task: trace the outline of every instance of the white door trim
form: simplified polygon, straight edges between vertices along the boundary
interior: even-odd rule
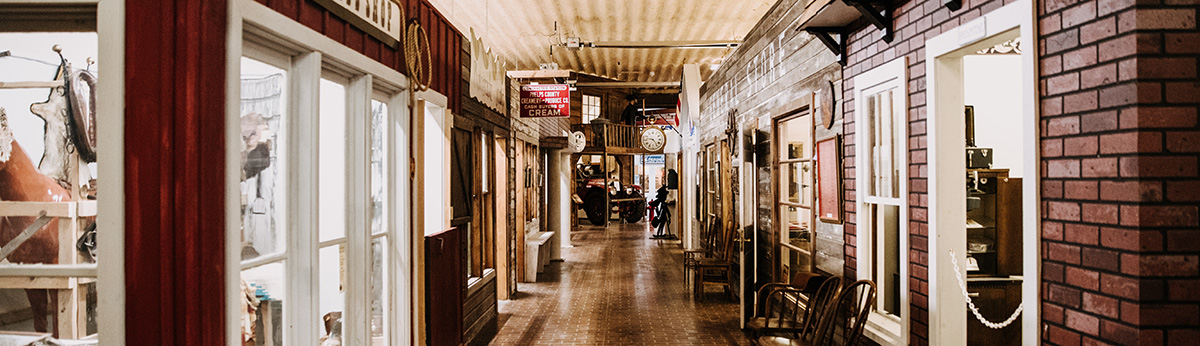
[[[953,267],[948,259],[948,252],[954,249],[960,263],[965,263],[965,232],[954,232],[965,218],[965,209],[941,208],[943,204],[949,206],[965,204],[964,147],[960,143],[966,127],[961,120],[962,90],[962,55],[978,44],[978,40],[964,41],[966,30],[984,29],[983,39],[1018,29],[1025,49],[1021,52],[1023,96],[1021,101],[1022,113],[1022,134],[1026,139],[1021,149],[1024,162],[1023,177],[1023,273],[1022,296],[1025,303],[1022,319],[1022,344],[1037,344],[1040,337],[1040,298],[1038,291],[1040,272],[1040,233],[1038,199],[1040,188],[1038,145],[1038,97],[1037,42],[1035,22],[1036,8],[1031,0],[1019,0],[991,12],[976,20],[945,32],[926,41],[928,103],[927,108],[929,182],[929,187],[929,284],[929,343],[937,345],[964,345],[966,341],[967,308],[958,286]]]

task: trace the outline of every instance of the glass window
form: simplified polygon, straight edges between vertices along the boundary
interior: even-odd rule
[[[284,335],[272,335],[279,330],[269,326],[283,326],[282,311],[285,307],[284,302],[288,302],[286,289],[289,276],[286,271],[287,247],[286,189],[288,176],[286,159],[288,150],[286,136],[288,74],[286,69],[244,56],[241,60],[241,123],[241,235],[241,263],[243,287],[253,293],[258,300],[258,307],[254,317],[244,316],[245,322],[254,322],[255,327],[243,331],[243,337],[259,340],[272,339],[288,342]]]
[[[902,251],[907,208],[905,192],[907,161],[907,100],[905,75],[906,59],[897,59],[864,73],[855,79],[857,106],[856,118],[857,180],[861,182],[860,197],[857,202],[859,232],[858,237],[859,258],[857,265],[860,276],[873,280],[878,286],[878,298],[873,310],[881,319],[872,318],[872,322],[898,333],[904,304],[903,279],[900,273],[907,260]]]
[[[386,191],[384,158],[388,156],[386,148],[386,121],[388,110],[386,103],[376,100],[371,100],[370,194],[370,230],[372,239],[371,243],[370,300],[370,336],[372,345],[387,345],[389,336],[388,331],[390,310],[388,302],[389,280],[387,271],[389,234],[387,227],[386,212]]]
[[[814,268],[813,252],[814,230],[813,192],[814,188],[813,149],[813,133],[811,112],[807,111],[777,121],[776,126],[778,149],[780,156],[776,170],[778,177],[778,210],[780,249],[780,280],[786,280],[797,272],[812,272]]]
[[[897,105],[898,97],[895,89],[889,89],[867,96],[865,112],[868,116],[864,125],[869,130],[864,134],[868,150],[868,195],[875,198],[867,198],[868,229],[871,233],[871,248],[872,277],[879,285],[880,297],[877,308],[898,317],[899,296],[899,265],[900,261],[899,240],[899,217],[901,174],[900,170],[905,168],[905,158],[904,113],[902,104]]]
[[[582,112],[581,119],[582,123],[587,124],[600,116],[601,108],[600,102],[601,98],[598,96],[588,95],[584,94],[582,98]]]
[[[328,318],[336,319],[344,312],[346,305],[345,293],[346,285],[346,244],[347,168],[346,151],[347,147],[346,130],[346,86],[327,79],[321,79],[319,88],[320,104],[318,139],[319,145],[318,162],[318,234],[319,238],[318,265],[319,316],[323,319]]]
[[[94,108],[97,66],[91,65],[98,54],[98,34],[93,32],[50,33],[9,32],[0,34],[0,87],[0,200],[6,202],[0,208],[0,227],[5,233],[6,247],[17,246],[3,258],[7,270],[28,270],[37,265],[37,279],[7,275],[5,289],[0,290],[0,303],[4,308],[2,332],[55,332],[60,339],[80,339],[96,333],[97,296],[95,278],[58,275],[55,264],[95,266],[95,222],[97,201],[112,200],[96,196],[97,167],[95,161],[95,134],[80,129],[95,130],[95,125],[85,119],[95,119]],[[19,234],[27,227],[35,230],[26,240],[17,240]],[[75,142],[71,136],[91,137],[82,143]],[[46,210],[49,203],[63,211]],[[7,25],[8,29],[26,27],[27,25]],[[47,23],[58,18],[38,18]],[[76,126],[80,117],[85,120],[80,128]],[[61,55],[54,50],[61,47]]]

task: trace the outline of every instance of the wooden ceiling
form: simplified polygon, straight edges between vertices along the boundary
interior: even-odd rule
[[[568,37],[577,37],[583,42],[653,44],[670,45],[682,42],[709,41],[740,41],[774,4],[774,0],[452,0],[430,0],[469,39],[473,30],[496,55],[508,63],[508,70],[537,70],[540,63],[556,62],[560,68],[630,82],[675,82],[681,80],[682,64],[700,63],[703,79],[712,73],[711,65],[719,64],[733,48],[604,48],[598,47],[568,48],[564,46]]]

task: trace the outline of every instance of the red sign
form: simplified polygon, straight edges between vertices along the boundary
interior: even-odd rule
[[[539,85],[525,85],[521,86],[520,97],[520,117],[529,118],[570,117],[570,95],[568,85],[562,84],[541,84]]]

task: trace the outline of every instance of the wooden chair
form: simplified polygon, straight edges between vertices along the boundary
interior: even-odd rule
[[[776,283],[766,284],[758,290],[755,316],[747,322],[747,327],[754,336],[764,333],[791,333],[801,337],[816,330],[818,317],[838,293],[841,287],[841,277],[829,277],[806,275],[812,273],[799,273],[790,284]],[[808,289],[810,280],[818,282],[818,288],[814,291]],[[803,302],[800,298],[801,294],[807,298]]]
[[[700,237],[701,243],[699,248],[685,248],[684,251],[683,263],[685,280],[685,285],[691,283],[691,276],[689,272],[694,269],[695,265],[700,259],[705,258],[712,257],[714,249],[716,245],[716,230],[719,223],[719,218],[712,218],[701,232]]]
[[[712,231],[717,239],[712,248],[713,250],[710,257],[700,258],[692,264],[693,270],[693,294],[696,299],[703,301],[703,288],[706,283],[718,284],[723,286],[727,294],[731,294],[731,284],[734,280],[732,268],[734,264],[732,260],[735,249],[732,245],[732,239],[736,234],[725,228],[719,218],[714,218],[715,226]]]
[[[827,305],[822,313],[815,330],[799,334],[799,338],[792,338],[769,336],[759,337],[756,341],[759,346],[820,346],[843,345],[858,345],[862,335],[863,329],[876,300],[876,286],[871,280],[859,280],[843,289],[831,303]]]

